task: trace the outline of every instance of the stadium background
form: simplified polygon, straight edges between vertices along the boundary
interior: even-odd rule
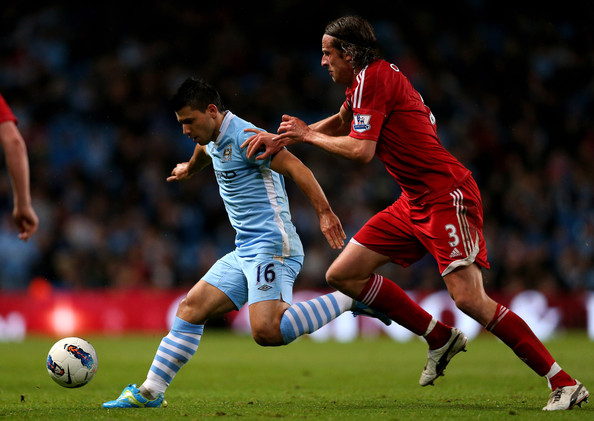
[[[334,86],[321,64],[320,41],[325,23],[343,14],[358,13],[372,21],[387,59],[398,65],[414,84],[436,116],[441,140],[474,174],[483,192],[486,235],[492,269],[487,275],[487,288],[507,298],[528,290],[537,290],[550,299],[569,297],[561,307],[577,309],[570,327],[586,326],[585,300],[594,290],[594,118],[594,33],[590,21],[594,7],[589,1],[573,2],[565,8],[540,6],[537,10],[517,4],[513,11],[492,2],[466,1],[424,3],[390,2],[390,14],[381,6],[348,1],[333,6],[290,0],[279,2],[228,2],[199,6],[151,1],[138,5],[110,2],[85,5],[59,1],[46,6],[5,5],[0,12],[0,90],[17,116],[30,153],[33,202],[40,219],[40,230],[28,244],[18,242],[11,220],[12,203],[8,176],[0,178],[0,316],[8,321],[9,303],[51,298],[56,294],[129,294],[132,290],[173,297],[193,284],[217,258],[233,247],[233,236],[212,175],[208,170],[186,183],[168,184],[164,180],[176,163],[188,159],[194,145],[183,135],[166,101],[185,77],[198,74],[216,84],[230,110],[264,128],[274,132],[283,113],[292,113],[310,123],[337,111],[343,97],[343,87]],[[294,152],[315,172],[349,237],[374,213],[396,199],[399,190],[378,161],[364,168],[305,147],[295,147]],[[296,289],[325,289],[324,271],[337,253],[328,248],[318,228],[317,218],[302,194],[288,181],[294,221],[306,247],[306,261]],[[392,264],[382,271],[406,289],[427,293],[444,289],[432,260],[427,258],[405,271]]]

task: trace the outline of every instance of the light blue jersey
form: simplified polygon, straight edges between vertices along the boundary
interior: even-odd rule
[[[283,176],[270,169],[270,158],[263,160],[247,159],[246,154],[247,149],[242,149],[241,145],[252,133],[243,132],[245,128],[254,128],[255,126],[227,111],[221,126],[217,140],[206,145],[206,151],[211,157],[220,193],[225,205],[230,222],[236,232],[235,243],[239,257],[255,256],[259,254],[268,254],[280,257],[303,256],[303,246],[292,222]]]

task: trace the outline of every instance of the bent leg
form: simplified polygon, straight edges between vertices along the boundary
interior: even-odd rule
[[[559,387],[574,385],[575,381],[561,369],[549,352],[525,322],[517,315],[510,310],[488,297],[484,289],[481,270],[475,263],[454,271],[444,277],[448,289],[458,308],[481,324],[514,351],[515,354],[539,375],[547,378],[553,391]]]
[[[391,262],[390,258],[351,241],[329,268],[326,275],[328,284],[349,296],[376,310],[386,314],[389,318],[417,335],[425,337],[431,349],[439,348],[449,340],[451,335],[451,327],[445,325],[435,319],[408,296],[397,284],[382,276],[374,273],[376,269],[385,264]]]
[[[252,333],[256,342],[263,346],[276,346],[289,344],[297,338],[303,335],[312,333],[327,324],[346,311],[353,308],[356,301],[338,291],[320,296],[310,300],[291,305],[281,300],[271,300],[258,302],[250,305],[250,323],[252,327]]]
[[[154,399],[165,391],[177,373],[192,357],[198,348],[206,321],[211,317],[224,314],[236,308],[228,296],[218,289],[201,279],[188,293],[184,299],[179,304],[176,318],[168,335],[162,339],[148,373],[145,381],[139,389],[141,394],[148,399]]]
[[[201,280],[193,286],[186,296],[179,304],[176,316],[185,321],[194,324],[205,324],[209,318],[220,316],[237,309],[235,305],[228,296],[219,289],[203,280]]]
[[[249,318],[254,340],[261,346],[276,346],[283,345],[283,340],[280,327],[282,317],[287,308],[289,308],[289,304],[281,300],[268,300],[255,303],[249,305]]]

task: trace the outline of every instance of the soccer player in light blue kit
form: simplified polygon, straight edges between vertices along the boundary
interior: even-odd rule
[[[219,189],[231,224],[236,231],[236,249],[218,260],[180,303],[170,332],[160,343],[146,379],[140,387],[128,385],[117,399],[103,404],[103,408],[165,407],[164,393],[179,370],[196,353],[207,319],[241,308],[247,301],[249,305],[249,318],[254,340],[262,346],[276,346],[289,344],[301,335],[313,332],[333,320],[345,311],[376,317],[389,324],[389,319],[338,291],[304,302],[292,304],[292,288],[303,262],[303,247],[291,219],[283,175],[290,177],[307,196],[317,213],[322,231],[332,248],[343,248],[345,236],[340,221],[331,209],[323,191],[310,170],[285,148],[267,160],[248,159],[240,145],[252,134],[261,131],[224,108],[220,95],[214,87],[201,79],[188,78],[180,87],[172,100],[172,106],[185,134],[197,144],[190,161],[176,165],[167,181],[180,181],[191,177],[209,164],[213,165]]]

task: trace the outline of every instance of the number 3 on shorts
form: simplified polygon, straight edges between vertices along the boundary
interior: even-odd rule
[[[455,225],[451,224],[447,224],[445,227],[446,231],[448,231],[448,235],[453,240],[448,243],[451,247],[456,247],[460,242],[460,240],[457,234],[457,230]]]

